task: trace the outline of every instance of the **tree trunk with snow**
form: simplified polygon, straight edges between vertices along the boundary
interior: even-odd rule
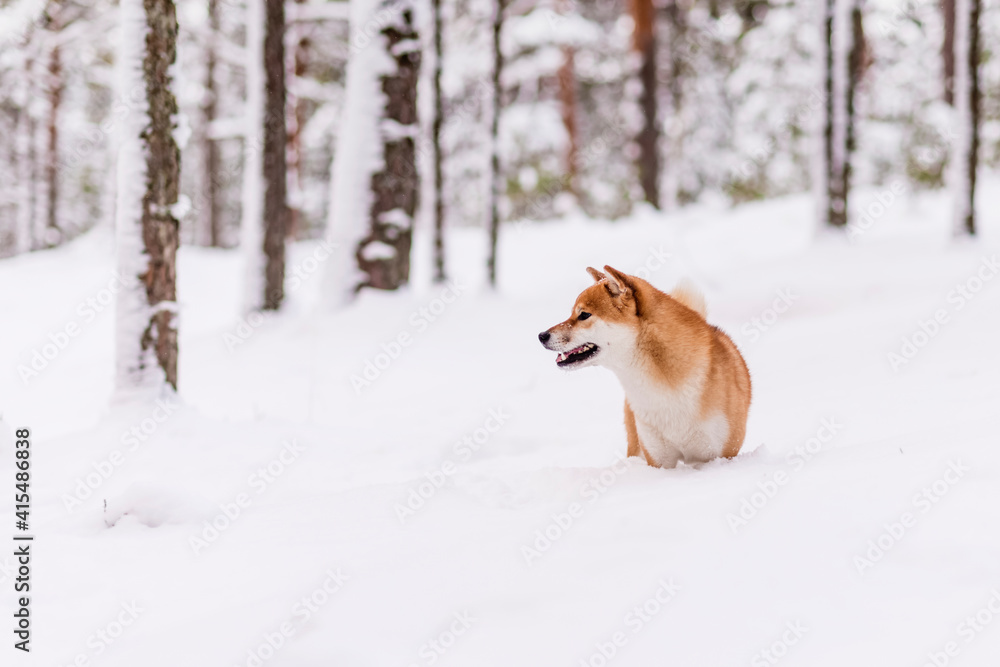
[[[34,138],[36,133],[36,122],[30,111],[31,101],[34,93],[33,62],[29,56],[25,64],[25,69],[22,81],[24,98],[18,111],[16,143],[17,167],[17,253],[25,253],[35,248],[35,223],[34,216],[36,212],[36,159]]]
[[[379,137],[382,155],[382,166],[370,177],[371,198],[369,213],[369,231],[358,243],[355,256],[363,278],[357,289],[367,287],[386,290],[398,289],[409,281],[413,221],[417,206],[420,182],[416,161],[416,140],[419,130],[417,111],[417,88],[421,58],[420,44],[412,4],[396,4],[392,12],[392,18],[382,27],[380,34],[385,52],[395,67],[381,74],[380,81],[384,104],[379,120]]]
[[[211,128],[218,114],[218,94],[216,78],[217,51],[216,42],[220,37],[220,25],[218,11],[218,0],[208,0],[207,6],[208,16],[208,37],[205,48],[205,58],[204,87],[202,105],[201,152],[202,166],[199,220],[202,242],[210,247],[220,247],[222,243],[221,216],[219,196],[220,152],[218,144],[211,136]]]
[[[444,222],[443,159],[441,137],[444,121],[442,83],[443,56],[442,33],[443,29],[442,0],[432,0],[434,64],[433,79],[433,113],[431,139],[433,154],[434,239],[434,282],[442,282],[446,281],[444,237]]]
[[[981,105],[981,92],[979,78],[981,0],[955,0],[955,59],[954,102],[956,121],[956,130],[951,159],[951,184],[953,203],[953,226],[956,235],[976,234],[975,195],[977,175]]]
[[[121,137],[118,161],[117,248],[120,288],[118,292],[116,342],[117,388],[120,393],[177,386],[176,255],[179,242],[179,224],[172,211],[178,197],[180,154],[173,135],[178,110],[170,74],[176,56],[177,22],[173,0],[121,0],[122,39],[119,56],[122,61],[120,94],[144,89],[143,100],[121,121]]]
[[[638,168],[645,201],[659,209],[660,203],[659,191],[660,171],[659,140],[660,131],[658,123],[656,49],[655,29],[656,11],[652,0],[631,0],[631,11],[634,24],[633,47],[641,59],[639,74],[641,89],[639,102],[643,119],[643,125],[637,138],[639,150]]]
[[[282,2],[249,0],[247,8],[247,135],[244,148],[243,206],[241,243],[246,258],[247,284],[247,309],[277,310],[284,299],[285,244],[288,211],[287,202],[284,35],[284,6]]]
[[[505,7],[505,0],[496,0],[492,28],[493,63],[492,82],[492,108],[490,134],[491,148],[489,180],[490,196],[489,241],[489,252],[487,264],[489,284],[495,288],[497,281],[497,251],[500,220],[500,199],[504,190],[500,168],[499,125],[503,99],[502,83],[501,79],[504,65],[504,60],[501,44]]]
[[[309,60],[310,40],[307,34],[308,27],[301,21],[296,21],[288,27],[291,33],[289,42],[292,46],[292,53],[287,63],[286,87],[287,103],[286,111],[287,119],[287,144],[286,153],[287,161],[288,203],[289,207],[287,236],[293,240],[300,234],[303,201],[304,197],[302,188],[303,178],[303,159],[301,139],[301,133],[305,123],[305,106],[302,98],[295,93],[298,87],[296,82],[306,76]],[[307,0],[295,0],[296,5],[304,5]]]

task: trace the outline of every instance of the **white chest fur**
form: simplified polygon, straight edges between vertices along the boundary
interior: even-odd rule
[[[640,369],[630,369],[617,373],[635,417],[637,431],[641,445],[658,466],[673,468],[679,460],[691,463],[708,461],[721,456],[728,436],[728,424],[723,414],[701,418],[701,402],[704,383],[704,373],[696,374],[679,387],[670,387],[656,381]]]

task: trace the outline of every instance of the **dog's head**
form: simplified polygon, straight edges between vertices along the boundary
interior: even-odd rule
[[[587,270],[596,283],[587,288],[576,298],[570,318],[540,333],[538,337],[545,348],[560,353],[555,360],[558,366],[565,369],[576,369],[594,365],[613,366],[617,360],[630,359],[634,352],[638,327],[639,285],[636,278],[624,274],[606,265],[604,274],[588,266]]]

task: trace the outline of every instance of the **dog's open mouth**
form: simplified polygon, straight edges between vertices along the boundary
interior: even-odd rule
[[[568,367],[583,362],[597,354],[600,349],[598,346],[592,343],[585,343],[585,344],[568,351],[559,354],[556,360],[557,366],[564,367]]]

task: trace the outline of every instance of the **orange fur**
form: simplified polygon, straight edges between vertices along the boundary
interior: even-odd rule
[[[639,440],[636,427],[634,414],[630,408],[627,398],[624,403],[624,420],[627,438],[627,457],[638,456],[640,452]]]

